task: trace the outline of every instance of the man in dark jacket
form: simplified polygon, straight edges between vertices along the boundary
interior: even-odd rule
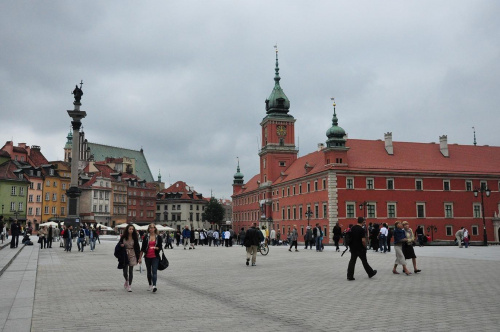
[[[244,242],[246,249],[247,256],[246,261],[246,265],[249,266],[250,257],[252,260],[252,266],[256,266],[256,260],[257,248],[264,239],[262,232],[256,228],[256,223],[253,223],[251,228],[246,231]]]
[[[370,266],[367,261],[366,254],[367,249],[366,246],[366,237],[364,228],[362,226],[364,221],[364,217],[358,217],[358,224],[353,226],[350,231],[351,235],[350,246],[351,258],[349,262],[347,273],[347,280],[355,280],[354,275],[354,270],[357,258],[359,257],[367,274],[370,279],[377,274],[377,270],[373,270]]]
[[[16,248],[18,247],[18,243],[20,232],[20,226],[17,219],[15,219],[13,223],[11,225],[11,241],[10,248]]]

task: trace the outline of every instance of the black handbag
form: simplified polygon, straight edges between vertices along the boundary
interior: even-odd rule
[[[158,266],[158,270],[163,271],[161,270],[165,270],[169,266],[169,262],[164,253],[162,248],[162,256],[159,262]]]

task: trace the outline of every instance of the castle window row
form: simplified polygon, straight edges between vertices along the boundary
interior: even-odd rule
[[[412,189],[405,183],[399,182],[399,186],[397,186],[397,181],[393,178],[385,178],[385,187],[382,187],[379,182],[378,184],[375,177],[366,177],[365,182],[361,186],[358,179],[355,186],[355,177],[346,177],[346,189],[368,189],[366,190],[384,189],[388,190],[403,189],[407,190]],[[439,190],[448,191],[456,190],[472,191],[477,188],[473,186],[473,180],[454,180],[453,185],[451,179],[442,179],[442,186]],[[438,189],[434,188],[435,184],[428,184],[426,188],[424,185],[424,179],[416,178],[415,180],[414,190],[421,191],[425,189],[429,190],[431,186],[433,191]],[[480,180],[478,188],[488,188],[488,182],[484,180]],[[500,192],[500,181],[498,181],[498,189]],[[435,179],[428,179],[431,181],[435,182]],[[457,185],[460,181],[462,185]]]

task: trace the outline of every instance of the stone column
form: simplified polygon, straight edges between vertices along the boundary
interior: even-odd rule
[[[71,182],[70,187],[67,191],[68,201],[68,218],[79,218],[79,198],[81,194],[81,191],[78,187],[79,169],[78,169],[80,153],[80,135],[79,131],[82,125],[81,120],[86,117],[86,111],[80,111],[81,102],[74,102],[74,110],[68,110],[68,115],[72,118],[73,138],[72,145],[71,172]]]

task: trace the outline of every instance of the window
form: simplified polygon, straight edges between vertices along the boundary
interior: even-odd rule
[[[321,189],[326,189],[326,179],[323,179],[322,182],[323,188]]]
[[[176,205],[172,205],[172,210],[176,210]]]
[[[19,202],[18,207],[18,211],[23,211],[23,202]]]
[[[477,225],[473,225],[471,229],[472,233],[473,236],[477,236],[479,233],[478,227]]]
[[[57,201],[57,193],[54,193],[52,196],[52,200],[55,201]]]
[[[57,183],[55,180],[53,183],[53,187],[57,187]]]
[[[293,195],[296,195],[296,187],[294,184],[293,189]]]
[[[286,166],[286,163],[284,161],[280,161],[279,164],[279,166],[284,167]],[[281,141],[280,142],[281,144]]]
[[[16,195],[16,188],[17,187],[13,186],[11,188],[11,195]]]
[[[451,203],[445,203],[444,207],[445,209],[445,218],[453,218],[453,207]]]
[[[190,212],[189,215],[189,220],[192,221],[193,221],[193,212]]]
[[[448,180],[443,180],[443,190],[446,191],[450,191],[450,181]]]
[[[37,190],[41,190],[42,188],[41,187],[41,183],[37,183]]]
[[[41,195],[37,195],[36,198],[36,202],[41,202]]]
[[[49,201],[50,199],[50,193],[46,193],[45,197],[45,201]]]
[[[28,209],[28,215],[33,215],[33,209],[34,208],[30,207]]]
[[[487,182],[485,181],[480,181],[480,188],[485,189],[483,190],[487,189]]]
[[[64,215],[65,215],[65,207],[61,207],[60,209],[61,213],[59,214]]]
[[[376,218],[376,205],[373,203],[371,203],[366,205],[367,211],[367,217],[370,218]]]
[[[301,226],[301,234],[303,237],[304,233],[304,226]]]
[[[347,178],[346,187],[348,189],[354,189],[354,178]]]
[[[423,183],[422,179],[416,179],[415,182],[416,190],[423,190]]]
[[[473,203],[473,217],[476,218],[481,218],[481,205],[479,203],[475,203],[474,205]]]
[[[318,181],[315,181],[314,184],[314,190],[317,191],[318,189]]]
[[[425,204],[423,203],[417,203],[417,218],[425,218]]]
[[[41,208],[36,208],[35,212],[36,210],[35,214],[36,212],[36,216],[40,216],[41,214]]]
[[[452,226],[448,225],[446,226],[445,227],[446,231],[446,235],[448,236],[452,236],[453,235],[453,231]]]
[[[54,169],[49,169],[49,175],[52,176],[54,175]],[[50,181],[48,181],[48,182],[50,186]]]
[[[291,219],[290,208],[289,206],[287,209],[287,219],[290,220]]]
[[[181,210],[181,205],[177,205],[177,210]]]
[[[293,208],[293,219],[296,220],[297,218],[297,210],[295,206]]]
[[[65,190],[66,190],[66,183],[62,183],[62,189]]]
[[[19,196],[24,196],[24,189],[26,188],[23,187],[18,188],[20,189],[19,192]]]
[[[53,206],[51,210],[53,212],[51,212],[53,215],[56,214],[56,210],[57,211],[55,206]]]
[[[33,202],[33,195],[29,195],[28,200],[28,202],[31,202],[29,203]]]
[[[282,208],[282,218],[284,221],[285,217],[285,210],[286,209]]]
[[[302,184],[300,184],[299,187],[299,194],[302,194]]]
[[[93,205],[93,212],[97,212],[97,205]],[[129,210],[129,212],[130,212],[130,211]]]
[[[472,182],[473,181],[467,180],[465,182],[465,190],[468,191],[472,191]]]
[[[387,217],[390,218],[396,218],[396,203],[388,203],[387,206]]]
[[[391,179],[387,179],[387,189],[389,190],[393,190],[394,188],[394,179],[390,178]]]
[[[44,208],[44,214],[48,214],[49,212],[49,208],[50,207],[46,206]]]
[[[287,196],[290,196],[290,189],[291,188],[287,187]]]
[[[318,204],[315,204],[315,217],[316,219],[319,218],[319,208]]]
[[[190,210],[193,210],[193,206],[194,205],[190,204]]]
[[[325,203],[323,203],[323,218],[325,218],[326,220],[327,216],[327,204]]]
[[[302,206],[299,206],[299,218],[303,218],[303,210]]]
[[[366,181],[366,189],[374,189],[374,179],[372,178],[367,178]]]
[[[355,204],[353,203],[346,203],[346,218],[355,218]]]
[[[50,187],[50,180],[47,180],[46,183],[46,187]]]
[[[103,193],[101,190],[99,193],[99,199],[101,199],[102,201],[103,197]]]
[[[308,182],[307,185],[307,191],[309,194],[310,190],[310,182]]]

